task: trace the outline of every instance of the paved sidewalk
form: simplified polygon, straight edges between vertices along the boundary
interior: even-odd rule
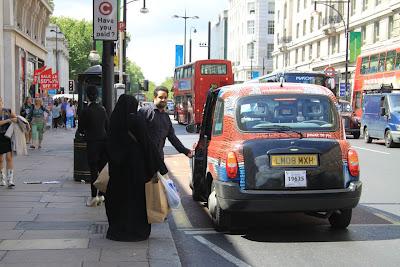
[[[29,150],[29,156],[16,156],[15,161],[15,171],[16,185],[15,189],[0,188],[0,266],[36,267],[57,266],[67,267],[72,266],[86,267],[93,266],[181,266],[177,251],[170,231],[168,223],[152,225],[152,231],[149,240],[138,242],[116,242],[105,239],[105,234],[108,227],[104,205],[94,208],[85,207],[86,198],[90,195],[90,185],[73,181],[73,142],[74,130],[57,129],[46,132],[44,137],[43,148],[39,150]],[[28,181],[55,181],[60,183],[54,184],[23,184]]]

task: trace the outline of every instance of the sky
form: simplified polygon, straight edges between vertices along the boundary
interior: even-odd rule
[[[143,5],[143,0],[139,0],[128,4],[127,19],[127,30],[131,36],[131,40],[127,49],[127,57],[140,66],[146,79],[154,82],[159,85],[168,77],[172,77],[175,63],[175,44],[184,44],[184,19],[171,18],[174,15],[184,16],[186,10],[186,16],[198,16],[200,19],[187,19],[187,51],[189,51],[189,33],[192,29],[192,61],[207,58],[207,48],[199,47],[199,42],[207,42],[208,30],[208,21],[212,22],[217,21],[219,14],[228,7],[228,0],[146,0],[146,6],[149,10],[149,13],[145,14],[140,13],[140,9]],[[62,16],[91,21],[93,20],[92,0],[54,0],[55,6],[53,16]],[[193,33],[193,27],[197,29],[197,33]]]

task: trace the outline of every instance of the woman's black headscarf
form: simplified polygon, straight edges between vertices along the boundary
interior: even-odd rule
[[[111,115],[110,121],[109,144],[109,149],[111,160],[115,160],[119,162],[125,158],[128,152],[129,147],[128,144],[132,142],[132,138],[128,134],[128,121],[130,114],[137,114],[138,102],[135,97],[129,95],[123,94],[119,98],[113,111]]]

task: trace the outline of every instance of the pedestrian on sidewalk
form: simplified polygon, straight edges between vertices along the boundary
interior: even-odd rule
[[[193,157],[193,151],[185,147],[177,137],[176,135],[169,116],[165,109],[167,105],[168,93],[168,89],[163,86],[157,86],[154,91],[154,96],[153,103],[149,105],[144,106],[139,110],[139,114],[145,119],[150,138],[158,150],[160,157],[164,160],[164,154],[163,149],[165,145],[166,137],[176,149],[179,152],[184,154],[190,158]]]
[[[73,104],[72,100],[69,100],[68,104],[66,106],[66,128],[69,129],[73,128],[74,126],[75,110],[75,106]]]
[[[60,123],[61,113],[61,107],[58,102],[58,100],[55,100],[52,107],[52,114],[53,124],[53,128],[57,129]]]
[[[13,169],[13,157],[11,145],[11,140],[5,136],[5,134],[11,122],[17,122],[16,114],[9,109],[4,108],[2,99],[0,96],[0,186],[8,185],[8,188],[11,188],[15,186],[14,182]],[[6,153],[6,174],[7,176],[5,181],[5,176],[3,170],[3,157]]]
[[[107,189],[105,202],[106,204],[106,212],[109,224],[107,234],[107,238],[111,240],[122,241],[139,241],[148,239],[151,231],[151,226],[148,222],[147,217],[145,191],[145,183],[149,181],[158,170],[162,174],[169,172],[158,154],[157,149],[151,141],[145,125],[145,121],[142,117],[137,115],[138,102],[135,97],[129,95],[123,94],[119,98],[117,103],[112,113],[110,121],[110,129],[108,145],[109,165],[109,173],[110,177]]]
[[[35,149],[36,148],[40,149],[41,147],[46,120],[45,113],[49,114],[48,110],[44,108],[42,99],[40,98],[35,98],[34,103],[34,107],[32,111],[32,143],[31,148]]]
[[[22,116],[31,124],[32,118],[32,113],[33,107],[32,98],[28,96],[25,99],[23,106],[21,107],[20,114]],[[25,136],[27,144],[31,143],[32,133],[31,129],[25,133]]]
[[[90,102],[88,106],[84,109],[82,111],[79,117],[78,132],[83,135],[85,140],[87,143],[87,158],[91,176],[91,198],[88,199],[87,206],[93,207],[101,204],[104,200],[103,194],[97,190],[97,189],[93,184],[98,177],[99,172],[103,169],[107,162],[107,149],[106,145],[109,123],[107,114],[104,107],[97,103],[98,92],[96,86],[90,84],[85,91]]]

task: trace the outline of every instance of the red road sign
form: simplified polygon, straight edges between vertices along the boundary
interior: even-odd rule
[[[108,2],[102,2],[99,6],[99,12],[104,15],[110,15],[113,9],[112,4]]]
[[[335,69],[332,67],[328,67],[326,68],[325,68],[324,72],[326,76],[330,77],[334,77],[336,73]]]

